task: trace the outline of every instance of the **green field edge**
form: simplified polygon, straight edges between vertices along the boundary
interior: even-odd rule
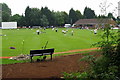
[[[101,51],[99,50],[91,50],[87,51],[81,51],[68,53],[63,53],[57,54],[53,54],[53,58],[57,57],[58,56],[65,56],[78,54],[89,55],[91,52],[96,51]],[[26,60],[19,60],[18,62],[18,60],[4,59],[0,59],[1,60],[0,64],[10,64],[22,63],[26,63],[30,62],[30,59]],[[37,56],[33,58],[34,62],[36,61],[34,60],[41,58],[40,56]],[[51,56],[47,55],[47,60],[51,59],[50,58],[50,57]],[[3,63],[1,63],[1,62],[2,62]]]

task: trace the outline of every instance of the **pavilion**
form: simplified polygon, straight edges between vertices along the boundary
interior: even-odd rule
[[[74,27],[81,28],[87,28],[85,27],[92,28],[101,28],[105,27],[105,24],[110,24],[111,26],[115,26],[116,24],[116,22],[114,20],[110,19],[80,19],[74,23]]]

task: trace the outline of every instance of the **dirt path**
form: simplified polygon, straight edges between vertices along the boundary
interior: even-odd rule
[[[69,72],[67,73],[74,72],[82,72],[88,69],[89,63],[84,61],[80,61],[80,59],[84,56],[81,54],[75,54],[73,55],[60,56],[54,57],[52,61],[51,60],[47,60],[42,62],[26,63],[21,63],[11,64],[7,64],[0,66],[0,69],[2,66],[2,76],[4,79],[2,80],[6,80],[6,78],[39,78],[38,80],[44,79],[46,78],[50,78],[48,79],[51,80],[56,80],[54,79],[53,78],[59,78],[63,76],[63,72]],[[92,54],[96,53],[96,51],[91,51],[93,52],[89,52]],[[32,80],[34,79],[30,79],[28,80]],[[10,79],[12,80],[14,79]],[[19,79],[15,79],[17,80]],[[28,79],[24,79],[26,80]],[[55,79],[57,80],[59,79]],[[50,79],[51,78],[53,79]],[[46,79],[47,80],[49,80],[47,79]]]
[[[62,52],[53,53],[55,54],[68,53],[75,52],[84,51],[95,50],[100,48],[90,48],[88,49],[81,49],[73,50]]]
[[[88,49],[81,49],[73,50],[62,52],[57,52],[53,54],[55,54],[68,53],[75,52],[84,51],[95,50],[100,48],[90,48]],[[10,58],[10,56],[8,57],[0,57],[0,59],[3,58],[3,59],[6,58]],[[13,57],[12,55],[11,57]]]

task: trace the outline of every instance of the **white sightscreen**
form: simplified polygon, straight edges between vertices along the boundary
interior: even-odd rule
[[[2,22],[2,29],[13,29],[17,28],[17,22]]]

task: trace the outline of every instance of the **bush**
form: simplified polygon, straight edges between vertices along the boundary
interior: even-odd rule
[[[120,36],[119,38],[120,34],[120,30],[119,29],[117,33],[113,32],[115,33],[111,33],[112,31],[110,30],[108,24],[105,29],[105,31],[102,36],[103,40],[97,43],[97,46],[101,47],[102,53],[102,57],[101,57],[98,59],[97,59],[95,63],[92,67],[91,74],[90,72],[90,77],[91,77],[98,80],[118,80],[120,79],[119,75],[120,77],[120,72],[119,74],[120,68],[120,63],[119,65],[120,57]]]
[[[67,80],[84,80],[82,79],[88,80],[88,73],[85,72],[81,73],[80,72],[74,73],[68,73],[64,72],[63,75],[64,75],[64,79]]]
[[[117,31],[117,32],[110,30],[109,24],[108,26],[107,24],[105,29],[104,30],[104,34],[103,32],[102,38],[103,40],[93,45],[97,45],[96,46],[101,48],[101,55],[103,55],[98,58],[96,60],[93,56],[89,55],[82,59],[82,60],[86,60],[92,62],[91,69],[89,72],[79,73],[64,73],[64,78],[67,80],[120,80],[120,71],[119,73],[120,69],[120,30]]]

